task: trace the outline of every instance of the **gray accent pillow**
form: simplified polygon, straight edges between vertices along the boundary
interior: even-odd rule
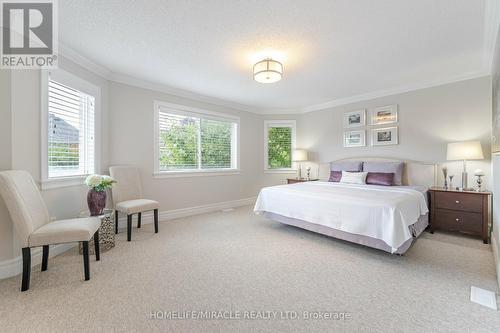
[[[363,163],[362,161],[346,161],[342,162],[331,162],[330,167],[331,171],[341,171],[356,172],[360,172],[362,171]]]
[[[400,186],[402,185],[402,180],[403,174],[404,162],[363,162],[363,171],[366,172],[389,173],[394,173],[394,177],[393,184]]]

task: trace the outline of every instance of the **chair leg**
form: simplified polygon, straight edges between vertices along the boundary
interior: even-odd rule
[[[118,234],[118,221],[119,213],[116,209],[115,211],[115,234]]]
[[[94,235],[93,237],[94,241],[95,253],[96,261],[99,261],[100,259],[100,252],[99,235],[99,230],[97,230]]]
[[[155,233],[158,233],[158,209],[155,209],[154,212],[154,221]]]
[[[131,241],[132,224],[132,215],[130,214],[131,215],[127,215],[127,241]]]
[[[41,271],[46,271],[48,266],[49,249],[49,245],[44,245],[43,248],[42,258],[42,262]]]
[[[26,248],[22,248],[23,266],[22,284],[21,291],[27,291],[29,288],[30,281],[31,263],[31,252],[29,247],[24,247]]]
[[[142,214],[140,211],[138,214],[138,220],[137,227],[140,228],[141,228],[141,220]]]
[[[83,254],[84,268],[84,272],[85,280],[89,280],[90,279],[89,266],[89,251],[88,247],[89,243],[88,241],[83,241]]]

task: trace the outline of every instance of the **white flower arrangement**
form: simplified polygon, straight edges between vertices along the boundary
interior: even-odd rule
[[[100,175],[94,174],[88,176],[85,181],[85,184],[92,189],[99,192],[106,190],[108,188],[112,187],[112,184],[117,182],[111,177],[106,175]]]

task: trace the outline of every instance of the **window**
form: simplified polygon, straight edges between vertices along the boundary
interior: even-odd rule
[[[265,170],[268,172],[289,172],[293,171],[292,153],[295,148],[295,134],[296,122],[293,120],[286,120],[282,121],[276,120],[265,121],[264,145],[265,159]]]
[[[81,184],[81,178],[96,171],[96,113],[99,94],[98,88],[62,70],[55,70],[42,75],[43,116],[42,127],[42,184],[62,180],[75,179]],[[69,185],[78,184],[75,181]]]
[[[155,108],[156,123],[155,148],[157,155],[155,159],[155,174],[185,175],[187,173],[194,173],[201,174],[233,172],[238,170],[238,134],[239,118],[171,104],[157,102]]]

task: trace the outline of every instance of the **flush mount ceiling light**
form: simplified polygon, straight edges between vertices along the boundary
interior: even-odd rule
[[[281,80],[283,72],[283,65],[279,62],[268,58],[258,62],[254,65],[253,70],[254,77],[255,81],[262,83],[273,83]]]

